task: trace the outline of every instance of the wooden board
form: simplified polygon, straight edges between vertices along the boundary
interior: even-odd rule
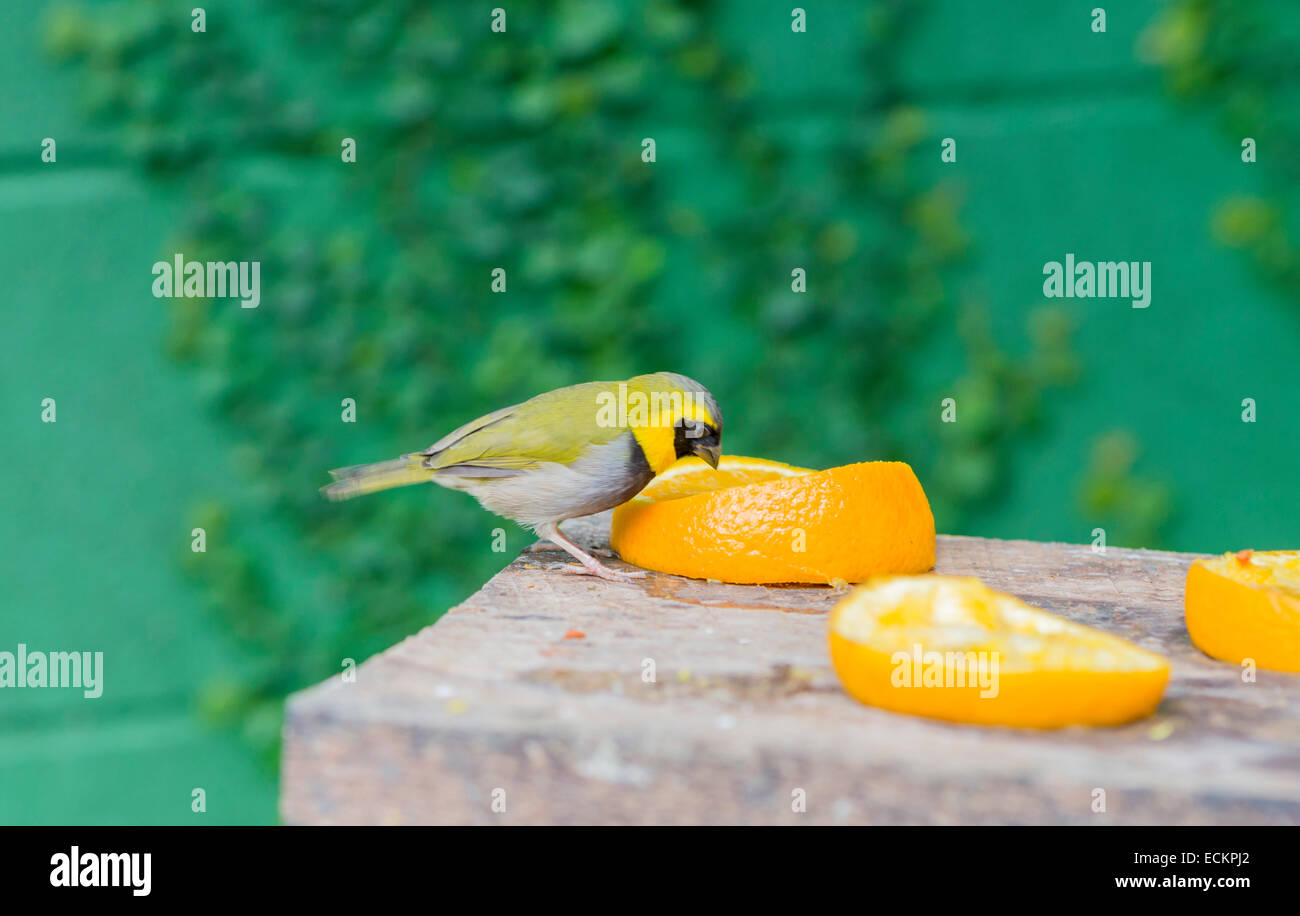
[[[1040,732],[946,724],[864,707],[842,693],[826,656],[826,614],[840,595],[829,589],[721,585],[656,574],[630,585],[564,575],[548,567],[563,555],[527,552],[438,622],[362,665],[351,684],[335,678],[293,696],[286,715],[281,806],[285,822],[309,824],[782,824],[847,823],[1300,824],[1300,676],[1260,671],[1255,683],[1244,683],[1239,667],[1209,660],[1190,644],[1182,619],[1182,586],[1193,555],[1030,542],[940,537],[937,572],[977,575],[993,586],[1077,621],[1112,632],[1172,658],[1172,682],[1155,717],[1121,728]],[[606,516],[570,523],[565,529],[588,546],[603,543],[609,524]],[[1097,790],[1104,790],[1105,812],[1094,811]],[[572,628],[587,638],[563,638]],[[653,662],[655,680],[642,677]]]

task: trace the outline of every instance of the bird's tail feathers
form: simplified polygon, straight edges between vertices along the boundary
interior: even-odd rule
[[[329,472],[335,481],[321,488],[322,495],[333,501],[338,501],[393,488],[428,482],[432,476],[432,470],[423,466],[421,456],[413,455],[374,463],[357,465],[336,469]]]

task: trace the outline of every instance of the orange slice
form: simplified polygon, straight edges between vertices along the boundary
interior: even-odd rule
[[[1214,658],[1239,664],[1250,658],[1261,668],[1300,673],[1300,551],[1257,552],[1246,550],[1217,557],[1197,560],[1190,566],[1185,588],[1185,619],[1192,643]]]
[[[1171,672],[1164,657],[1139,648],[1118,637],[1064,619],[992,589],[976,578],[939,576],[879,577],[854,590],[832,610],[829,623],[830,660],[848,693],[863,703],[895,711],[957,722],[1042,728],[1076,725],[1117,725],[1148,715],[1157,707]]]
[[[737,583],[807,583],[856,582],[878,573],[924,572],[934,565],[935,527],[928,501],[910,466],[897,462],[869,462],[817,471],[754,458],[724,455],[716,471],[696,457],[682,459],[650,483],[636,498],[614,510],[610,544],[628,563],[672,574]]]

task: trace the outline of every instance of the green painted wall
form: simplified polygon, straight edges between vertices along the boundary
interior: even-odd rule
[[[1266,281],[1249,256],[1215,240],[1214,214],[1233,195],[1266,194],[1291,213],[1285,148],[1261,146],[1259,164],[1244,164],[1215,92],[1175,99],[1141,37],[1189,4],[1116,3],[1103,36],[1089,30],[1089,4],[807,3],[809,33],[791,34],[788,3],[717,4],[704,21],[718,53],[740,62],[750,106],[745,127],[784,150],[779,180],[799,189],[781,201],[815,225],[842,220],[859,246],[837,268],[833,257],[810,272],[807,302],[782,299],[792,261],[778,257],[734,267],[722,235],[661,232],[663,264],[622,321],[669,331],[645,359],[716,350],[717,379],[696,367],[727,405],[731,451],[826,465],[893,453],[941,473],[964,426],[939,424],[939,398],[954,393],[999,431],[1008,388],[966,401],[968,379],[1004,378],[1030,357],[1044,262],[1060,258],[1151,260],[1155,290],[1149,310],[1101,299],[1052,302],[1073,327],[1074,378],[1028,394],[1035,407],[969,460],[974,496],[955,499],[938,527],[956,533],[1087,542],[1099,524],[1119,543],[1198,551],[1297,546],[1300,314],[1294,289]],[[268,508],[249,430],[208,396],[226,382],[212,366],[168,358],[171,306],[149,295],[151,263],[169,254],[196,205],[193,184],[140,166],[118,123],[87,114],[95,82],[45,47],[58,7],[10,3],[0,8],[0,228],[8,285],[3,300],[0,647],[103,650],[106,693],[96,701],[65,690],[0,691],[0,822],[223,823],[275,820],[275,770],[260,759],[279,725],[272,705],[223,718],[212,711],[277,662],[265,639],[236,633],[216,591],[185,573],[190,529],[207,505],[234,507],[238,538],[266,567],[273,603],[305,643],[337,630],[336,644],[362,658],[391,638],[382,620],[360,625],[332,613],[349,580],[303,531],[303,517]],[[871,220],[837,192],[845,149],[911,123],[898,112],[919,114],[904,171],[919,187],[947,182],[966,243],[961,258],[942,267],[954,311],[896,358],[888,423],[861,435],[847,392],[814,390],[815,378],[854,354],[890,347],[890,338],[846,340],[772,322],[770,310],[805,309],[814,323],[875,306],[871,276],[844,279],[871,237]],[[465,417],[583,372],[617,372],[625,357],[590,341],[525,359],[535,327],[567,328],[601,300],[598,288],[573,301],[531,287],[527,268],[512,273],[512,293],[526,304],[503,319],[488,301],[441,319],[461,323],[474,356],[412,371],[464,403],[438,408]],[[647,89],[635,115],[614,118],[634,158],[642,135],[659,142],[652,206],[666,213],[758,221],[770,188],[744,185],[715,95],[670,81]],[[283,86],[301,87],[327,125],[381,123],[392,97],[303,38],[324,13],[305,1],[271,9],[252,1],[209,5],[209,31],[226,33]],[[400,493],[386,505],[439,531],[412,526],[406,549],[429,554],[417,577],[421,610],[397,628],[430,620],[508,558],[487,551],[492,520],[454,494]],[[279,223],[312,240],[374,217],[327,147],[316,157],[259,147],[253,138],[233,153],[236,178],[273,198]],[[340,427],[321,441],[321,471],[394,447],[398,428],[424,429],[397,404],[386,427]],[[960,317],[968,305],[981,310],[1002,353],[996,369],[972,376]],[[452,3],[433,14],[444,34],[487,27],[487,9]],[[1268,34],[1296,60],[1300,14],[1279,2]],[[332,413],[353,379],[295,394],[297,409]],[[901,9],[908,29],[865,61],[863,35]],[[285,688],[336,672],[325,651],[295,660]],[[598,28],[597,8],[562,3],[559,19],[575,32]],[[523,3],[510,22],[515,34],[552,27],[536,6]],[[887,65],[879,117],[864,108],[864,86]],[[1261,110],[1259,136],[1285,137],[1285,111]],[[141,4],[180,15],[171,44],[188,42],[188,4]],[[612,22],[634,34],[638,4],[623,4]],[[939,163],[939,139],[958,138],[958,162]],[[471,163],[498,149],[490,136],[463,151]],[[772,248],[802,258],[811,242],[796,237]],[[569,242],[608,233],[608,226],[577,224]],[[39,422],[42,398],[57,398],[58,423]],[[58,139],[58,163],[40,162],[40,140]],[[343,515],[343,526],[384,525],[383,516]],[[1242,398],[1257,399],[1258,423],[1241,423]],[[190,812],[193,788],[206,789],[208,812]],[[364,20],[370,7],[357,2],[333,15]],[[1281,91],[1300,85],[1293,67],[1275,76]],[[1087,502],[1087,492],[1118,494],[1109,509]],[[569,73],[618,59],[620,45]],[[430,441],[442,432],[443,412],[420,435]],[[750,311],[750,285],[772,300]]]

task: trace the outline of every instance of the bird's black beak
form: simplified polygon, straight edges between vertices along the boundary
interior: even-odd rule
[[[718,468],[721,455],[720,445],[695,445],[692,449],[693,454],[699,457],[716,470]]]

